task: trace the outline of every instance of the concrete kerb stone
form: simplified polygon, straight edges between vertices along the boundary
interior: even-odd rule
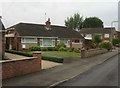
[[[118,53],[116,53],[110,57],[99,63],[91,67],[90,68],[85,70],[86,71],[80,72],[80,73],[73,76],[69,78],[56,82],[49,86],[48,88],[52,88],[60,84],[70,80],[85,72],[90,69],[97,65],[99,65],[105,62],[115,56],[119,53],[120,53],[119,51]]]

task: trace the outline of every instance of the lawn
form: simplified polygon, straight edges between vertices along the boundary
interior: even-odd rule
[[[42,51],[42,55],[45,56],[60,57],[80,57],[80,53],[71,52],[61,51]]]

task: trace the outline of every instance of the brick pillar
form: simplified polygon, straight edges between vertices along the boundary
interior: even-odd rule
[[[87,57],[85,55],[85,49],[82,49],[81,52],[81,58]]]
[[[41,59],[42,57],[41,52],[37,51],[36,51],[34,52],[33,53],[33,57],[37,57],[38,59],[37,60],[39,61],[40,65],[40,70],[42,68],[41,63]]]

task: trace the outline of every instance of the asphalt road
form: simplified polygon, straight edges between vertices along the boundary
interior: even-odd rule
[[[78,76],[70,80],[60,84],[57,86],[118,86],[118,59],[120,56],[119,57],[120,53],[119,55],[115,56],[114,57],[99,65],[98,65],[90,70],[82,74],[81,74]]]

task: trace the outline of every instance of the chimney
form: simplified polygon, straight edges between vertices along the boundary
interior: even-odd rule
[[[47,22],[46,20],[46,28],[47,30],[51,30],[51,24],[50,19],[49,17]]]

